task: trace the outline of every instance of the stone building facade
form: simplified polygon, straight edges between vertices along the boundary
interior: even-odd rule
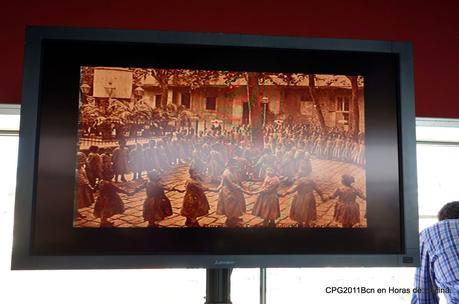
[[[192,90],[186,85],[169,85],[167,92],[167,103],[182,106],[193,113],[201,121],[209,123],[213,120],[222,120],[225,126],[237,125],[247,123],[249,118],[248,94],[246,82],[242,80],[230,87],[219,81]],[[307,81],[293,85],[260,84],[260,101],[265,100],[270,113],[269,117],[276,119],[314,124],[318,124],[316,111],[310,93]],[[329,76],[341,78],[333,84],[316,81],[316,96],[322,110],[326,126],[347,129],[351,115],[351,102],[352,92],[349,81],[347,84],[345,76]],[[95,69],[94,85],[94,92],[102,92],[96,97],[105,98],[103,94],[109,80],[111,85],[115,86],[114,97],[135,102],[133,77],[129,70],[99,67]],[[163,91],[156,80],[150,76],[145,79],[141,85],[143,92],[142,98],[146,100],[154,107],[160,107]],[[358,88],[359,118],[359,130],[365,130],[364,113],[364,94],[363,85]],[[130,96],[126,93],[126,85],[132,87]]]

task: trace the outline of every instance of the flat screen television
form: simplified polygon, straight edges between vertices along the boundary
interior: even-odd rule
[[[12,269],[205,267],[406,266],[416,265],[418,260],[414,93],[411,47],[409,43],[395,42],[170,32],[29,27],[26,36],[17,190]]]

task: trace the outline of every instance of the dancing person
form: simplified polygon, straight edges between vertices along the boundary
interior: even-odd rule
[[[148,221],[148,227],[158,227],[157,222],[162,220],[173,214],[170,199],[166,196],[165,191],[170,192],[174,191],[178,192],[183,193],[184,191],[176,189],[175,186],[171,188],[167,188],[161,183],[161,179],[159,174],[155,171],[151,171],[147,174],[149,180],[135,190],[137,192],[145,188],[146,190],[146,198],[143,205],[143,217],[145,221]]]
[[[108,219],[115,215],[124,213],[124,204],[121,198],[118,193],[122,193],[131,196],[136,192],[130,192],[123,189],[119,187],[112,181],[114,175],[105,175],[102,180],[98,185],[98,195],[94,209],[94,216],[101,219],[100,227],[113,227],[114,224]]]
[[[316,202],[314,195],[314,191],[319,195],[322,201],[324,201],[324,196],[322,192],[318,187],[316,183],[310,178],[310,172],[302,171],[298,171],[298,177],[294,184],[291,188],[281,195],[281,198],[293,193],[296,193],[292,201],[289,216],[292,220],[298,223],[298,227],[310,227],[312,222],[317,219]]]
[[[278,194],[278,189],[280,185],[279,177],[274,174],[273,168],[269,167],[266,170],[266,176],[260,190],[254,192],[251,194],[259,194],[254,205],[252,212],[253,215],[263,218],[263,226],[275,227],[275,220],[280,217],[280,210]]]
[[[351,228],[356,224],[360,223],[360,209],[358,204],[355,199],[359,196],[362,200],[366,200],[365,195],[358,189],[352,186],[355,181],[354,177],[350,175],[344,174],[341,181],[343,186],[337,189],[328,199],[333,199],[338,198],[338,201],[335,206],[334,219],[337,222],[341,224],[343,228]]]
[[[205,187],[202,183],[202,178],[197,170],[191,169],[189,171],[190,178],[186,183],[185,197],[184,195],[183,204],[181,210],[181,215],[186,217],[185,225],[189,227],[199,227],[198,217],[207,215],[209,213],[210,207],[205,191],[218,192],[219,189],[212,189]]]
[[[230,159],[227,164],[222,176],[217,205],[217,214],[226,216],[225,225],[229,227],[238,227],[242,226],[242,219],[240,218],[246,211],[246,203],[244,193],[251,194],[251,193],[244,189],[241,182],[238,177],[238,170],[237,161]]]

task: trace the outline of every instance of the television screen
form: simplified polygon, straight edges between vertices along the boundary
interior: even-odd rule
[[[243,228],[271,227],[280,228],[367,228],[366,209],[364,94],[364,78],[359,76],[289,73],[141,68],[97,67],[83,66],[81,70],[80,82],[87,93],[80,95],[79,110],[78,145],[75,186],[76,191],[74,227],[159,228],[201,227],[206,228],[238,227]]]
[[[416,265],[418,252],[413,91],[410,48],[407,43],[135,31],[32,28],[28,30],[23,94],[13,268],[116,268],[171,267],[344,266]]]

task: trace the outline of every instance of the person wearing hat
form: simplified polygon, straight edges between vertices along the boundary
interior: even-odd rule
[[[360,209],[358,203],[356,202],[356,198],[359,197],[363,200],[367,200],[365,196],[360,190],[356,188],[352,185],[355,181],[354,177],[348,174],[344,174],[341,181],[343,186],[337,189],[328,199],[333,199],[338,198],[338,201],[335,206],[334,219],[337,222],[341,224],[343,228],[351,228],[356,224],[360,223]]]

